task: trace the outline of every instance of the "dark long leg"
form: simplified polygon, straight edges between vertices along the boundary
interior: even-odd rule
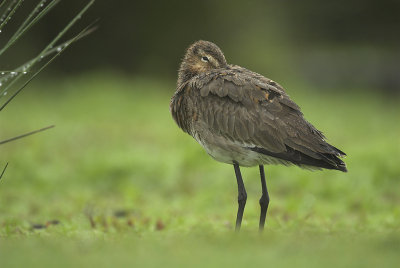
[[[240,230],[243,214],[247,198],[247,194],[245,188],[242,178],[240,170],[239,165],[235,163],[234,166],[235,173],[237,181],[238,187],[238,209],[236,221],[236,231]]]
[[[260,220],[259,225],[259,229],[261,232],[264,228],[265,220],[269,203],[269,201],[270,201],[268,192],[265,178],[265,174],[263,165],[261,165],[259,166],[261,181],[262,191],[262,195],[259,201],[261,208]]]

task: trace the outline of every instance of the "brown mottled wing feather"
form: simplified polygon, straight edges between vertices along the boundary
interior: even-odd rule
[[[341,151],[325,142],[323,134],[305,120],[298,106],[290,99],[281,86],[269,79],[241,67],[232,65],[225,69],[219,69],[192,79],[186,87],[194,90],[189,94],[201,94],[196,100],[198,116],[207,123],[214,133],[236,142],[252,150],[300,165],[313,165],[326,168],[336,168],[345,164],[335,156],[345,155]]]

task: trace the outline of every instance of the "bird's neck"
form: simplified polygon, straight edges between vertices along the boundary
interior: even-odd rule
[[[178,88],[198,74],[198,70],[195,69],[188,61],[184,60],[181,64],[178,73],[178,79],[177,84]]]
[[[180,69],[178,74],[178,78],[177,85],[179,87],[181,86],[192,78],[197,74],[195,73],[194,73],[187,69],[184,70]]]

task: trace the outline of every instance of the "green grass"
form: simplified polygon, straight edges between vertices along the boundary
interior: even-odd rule
[[[173,82],[141,78],[130,78],[104,73],[99,73],[66,80],[35,83],[0,114],[0,140],[51,124],[57,125],[54,129],[1,146],[0,164],[9,161],[9,166],[0,183],[0,266],[76,266],[85,267],[90,263],[99,267],[115,265],[134,264],[152,266],[204,266],[207,262],[214,267],[256,264],[273,267],[333,267],[342,266],[361,267],[394,266],[399,263],[400,235],[400,179],[399,100],[361,91],[334,91],[327,93],[298,88],[294,85],[286,85],[289,94],[302,108],[306,118],[325,133],[329,141],[347,153],[348,173],[329,171],[307,171],[295,167],[267,166],[266,171],[271,200],[265,232],[260,236],[257,230],[259,211],[260,184],[257,168],[246,168],[242,170],[248,194],[248,200],[241,234],[234,233],[237,188],[232,166],[213,161],[193,139],[177,128],[169,113],[169,101],[175,86]],[[50,224],[55,219],[60,224]],[[45,228],[33,228],[38,224]]]

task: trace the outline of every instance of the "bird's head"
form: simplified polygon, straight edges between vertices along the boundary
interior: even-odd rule
[[[200,40],[192,44],[187,50],[180,67],[179,72],[178,81],[178,85],[188,80],[194,76],[214,69],[223,68],[227,66],[227,62],[226,61],[223,53],[219,47],[212,42]]]

